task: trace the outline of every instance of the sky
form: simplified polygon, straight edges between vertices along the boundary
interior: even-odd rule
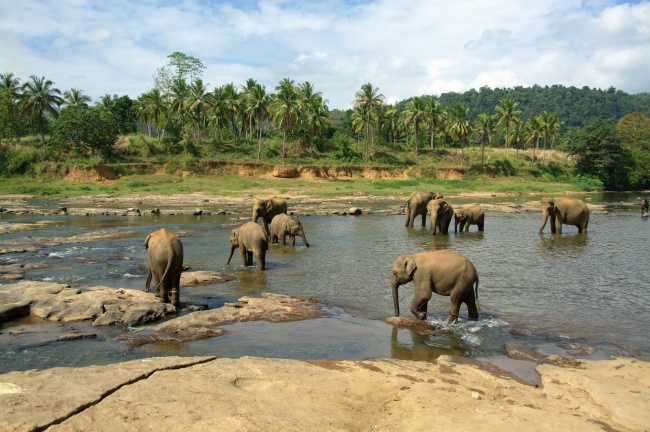
[[[168,55],[177,51],[201,60],[206,67],[202,77],[210,90],[231,82],[240,87],[249,77],[264,85],[270,94],[284,77],[301,84],[308,80],[327,99],[329,108],[350,109],[361,86],[369,82],[391,104],[410,97],[480,89],[555,84],[606,89],[613,87],[631,94],[650,91],[650,1],[576,0],[302,0],[182,1],[160,0],[0,0],[0,73],[12,73],[24,83],[33,75],[50,79],[61,92],[76,87],[97,101],[103,94],[127,95],[134,99],[153,88],[156,70],[168,64]]]

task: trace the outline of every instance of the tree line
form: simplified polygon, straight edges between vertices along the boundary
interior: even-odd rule
[[[38,132],[45,154],[48,146],[61,151],[73,151],[78,154],[101,153],[108,157],[117,136],[143,129],[163,147],[171,149],[181,143],[187,150],[191,141],[211,140],[215,142],[247,140],[257,142],[257,160],[261,158],[264,137],[282,136],[281,156],[284,165],[288,142],[297,142],[307,147],[312,158],[324,151],[326,141],[330,143],[331,157],[345,161],[364,160],[369,162],[377,145],[414,152],[416,159],[424,149],[456,147],[460,149],[460,165],[465,165],[464,148],[469,145],[481,147],[481,166],[485,165],[484,148],[490,146],[516,149],[532,148],[531,163],[546,163],[546,149],[559,146],[575,155],[578,161],[583,160],[585,151],[592,156],[591,164],[576,164],[583,174],[605,178],[605,187],[648,186],[648,175],[643,173],[648,155],[647,137],[633,133],[626,134],[637,138],[625,146],[619,141],[612,146],[597,144],[603,152],[595,152],[577,144],[590,129],[585,128],[603,119],[619,119],[637,110],[641,118],[626,124],[626,128],[644,128],[650,102],[648,94],[631,96],[611,88],[605,91],[558,86],[490,90],[485,87],[462,94],[446,93],[438,97],[424,95],[407,99],[394,105],[386,104],[384,96],[370,83],[365,84],[355,93],[354,108],[346,111],[330,110],[322,94],[309,82],[297,84],[288,77],[279,82],[273,94],[250,77],[241,87],[231,83],[210,89],[201,77],[205,68],[199,59],[176,52],[168,56],[170,63],[158,69],[154,77],[154,87],[133,101],[127,96],[105,95],[92,107],[90,97],[77,87],[61,93],[50,80],[33,75],[25,84],[11,73],[0,74],[0,139],[12,139]],[[634,172],[623,175],[600,174],[607,167],[620,167],[621,162],[631,165]],[[569,115],[567,124],[563,113],[582,112],[585,105],[592,107],[582,118],[588,122],[575,128],[576,115]],[[362,142],[363,155],[357,155],[350,147],[350,138]],[[609,163],[592,163],[596,153]],[[593,112],[600,112],[603,117],[593,118]],[[614,121],[608,123],[616,133]],[[605,101],[597,105],[594,98]]]

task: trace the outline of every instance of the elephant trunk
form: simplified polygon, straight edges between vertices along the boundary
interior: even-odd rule
[[[435,235],[437,230],[437,216],[436,214],[432,214],[431,217],[431,230],[433,235]]]
[[[547,210],[543,210],[542,219],[542,223],[539,229],[538,234],[540,234],[541,235],[546,224],[549,216],[549,212]]]
[[[299,234],[301,237],[306,247],[310,247],[305,235],[304,232],[301,231]]]
[[[393,283],[391,287],[392,289],[392,295],[394,304],[395,314],[396,317],[399,317],[400,311],[399,313],[399,308],[398,289],[399,285],[397,283]]]
[[[231,249],[230,254],[228,259],[227,264],[230,264],[230,262],[233,256],[234,252],[236,248],[237,247],[231,246]]]

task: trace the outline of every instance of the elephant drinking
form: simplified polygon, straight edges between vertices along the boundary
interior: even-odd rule
[[[585,203],[578,199],[567,197],[560,197],[558,198],[544,198],[541,200],[542,218],[542,223],[538,232],[541,235],[549,217],[550,221],[551,233],[555,233],[562,234],[562,224],[577,226],[579,233],[586,233],[589,220],[589,209]]]
[[[145,292],[149,291],[150,285],[152,278],[156,287],[156,295],[159,295],[163,302],[169,303],[171,294],[171,303],[177,308],[180,304],[180,280],[183,263],[183,247],[182,243],[177,235],[170,232],[164,228],[162,228],[148,235],[144,243],[145,247],[148,251],[149,265],[149,269],[145,288]]]
[[[426,319],[428,302],[434,293],[450,297],[451,307],[447,320],[447,324],[455,322],[458,317],[461,304],[465,303],[468,309],[468,314],[471,319],[478,319],[478,290],[479,276],[472,262],[460,254],[446,250],[401,255],[396,258],[392,270],[391,288],[395,311],[395,316],[399,316],[399,305],[398,290],[399,286],[413,281],[415,286],[415,293],[410,308],[411,312],[420,320]]]
[[[284,245],[286,245],[286,237],[289,236],[290,242],[290,246],[294,246],[296,236],[300,236],[302,239],[306,247],[309,247],[309,243],[307,242],[303,227],[300,221],[296,218],[291,217],[285,214],[279,214],[272,219],[270,226],[270,243],[276,243],[280,242]]]

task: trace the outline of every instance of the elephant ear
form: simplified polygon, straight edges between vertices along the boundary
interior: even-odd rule
[[[151,235],[150,233],[146,238],[144,243],[145,249],[148,249],[148,243],[150,239]]]
[[[270,213],[272,210],[272,201],[268,200],[265,205],[266,211],[268,213]]]
[[[410,278],[417,267],[417,266],[415,262],[412,258],[407,258],[405,261],[405,269]]]

